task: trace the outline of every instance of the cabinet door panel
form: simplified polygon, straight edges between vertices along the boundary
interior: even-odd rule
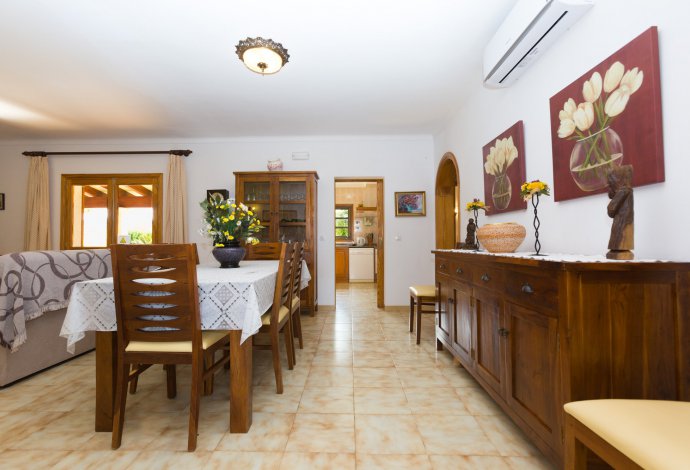
[[[451,317],[454,313],[455,304],[454,293],[449,279],[445,277],[437,276],[437,288],[439,293],[438,297],[439,301],[436,318],[436,325],[437,337],[443,341],[450,349],[451,345]]]
[[[453,286],[455,300],[454,319],[452,323],[452,347],[467,364],[471,364],[474,356],[472,340],[473,316],[473,304],[471,294],[471,289],[467,284],[454,282]]]
[[[506,398],[512,409],[520,415],[537,432],[549,441],[556,442],[557,430],[557,371],[556,367],[557,347],[557,319],[508,302],[505,304],[506,326],[508,331],[507,360],[507,370],[508,374]]]
[[[474,292],[475,302],[476,341],[475,339],[476,358],[475,367],[478,375],[492,388],[499,394],[503,394],[504,378],[504,347],[500,330],[502,326],[502,302],[499,297],[487,291],[476,289]]]

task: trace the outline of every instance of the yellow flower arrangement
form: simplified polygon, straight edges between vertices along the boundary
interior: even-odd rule
[[[470,212],[477,210],[482,210],[486,211],[487,208],[484,202],[474,197],[473,201],[467,203],[466,206],[466,210]]]
[[[550,195],[550,190],[549,186],[545,183],[538,180],[532,180],[534,181],[522,183],[520,193],[523,198],[523,200],[527,201],[532,198],[533,194],[543,195],[547,196]]]
[[[201,229],[203,233],[212,238],[214,247],[236,246],[243,238],[246,243],[254,245],[260,242],[254,235],[265,228],[255,216],[253,209],[240,202],[236,204],[218,197],[202,201],[200,205],[204,211],[205,228]]]

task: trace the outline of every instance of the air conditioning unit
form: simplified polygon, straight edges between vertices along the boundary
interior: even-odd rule
[[[565,31],[593,6],[593,0],[519,0],[484,50],[483,70],[485,87],[494,88],[506,87],[515,82],[528,66]]]

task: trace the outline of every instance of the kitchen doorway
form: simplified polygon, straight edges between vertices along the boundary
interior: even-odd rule
[[[368,177],[335,177],[334,192],[335,259],[335,275],[336,291],[338,284],[356,285],[365,288],[369,286],[376,289],[376,303],[378,308],[384,308],[384,215],[383,178]]]

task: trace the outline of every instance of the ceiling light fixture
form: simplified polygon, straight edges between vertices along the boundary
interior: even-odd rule
[[[240,41],[236,48],[236,52],[240,60],[252,71],[263,75],[276,73],[288,62],[289,56],[288,51],[279,43],[277,43],[270,39],[264,39],[260,37],[252,38],[248,38]]]

